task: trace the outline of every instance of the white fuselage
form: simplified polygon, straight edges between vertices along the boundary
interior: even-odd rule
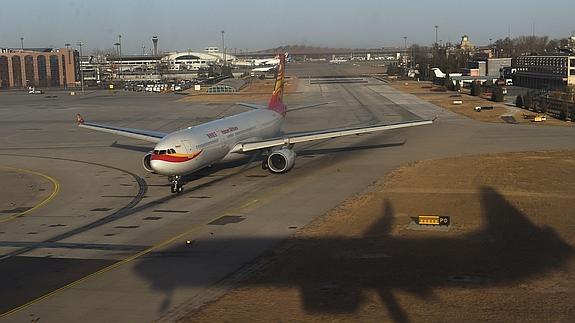
[[[165,175],[185,175],[210,165],[224,161],[230,161],[245,158],[246,154],[230,152],[234,146],[240,142],[270,138],[278,135],[284,118],[280,113],[266,109],[257,109],[191,127],[171,133],[164,138],[156,145],[150,164],[155,172]]]

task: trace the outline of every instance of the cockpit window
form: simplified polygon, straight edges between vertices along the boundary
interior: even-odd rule
[[[173,149],[161,150],[154,150],[153,153],[157,155],[171,154],[175,154],[176,153],[175,149],[171,148]]]

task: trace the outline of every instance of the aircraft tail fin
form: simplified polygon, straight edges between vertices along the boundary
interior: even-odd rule
[[[285,75],[285,71],[286,55],[284,54],[279,54],[279,63],[277,71],[277,74],[272,95],[270,100],[268,104],[268,109],[273,110],[285,116],[286,112],[287,112],[287,108],[283,102],[284,80]]]

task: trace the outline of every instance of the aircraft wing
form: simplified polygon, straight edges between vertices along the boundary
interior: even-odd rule
[[[93,123],[85,122],[82,116],[78,114],[77,117],[78,127],[86,128],[98,131],[105,132],[118,135],[150,142],[158,142],[168,134],[166,133],[139,129],[118,127],[114,126]]]
[[[288,112],[293,111],[305,109],[309,108],[314,107],[325,105],[330,103],[332,102],[321,102],[323,103],[318,103],[303,105],[292,107],[288,107]]]
[[[288,108],[287,111],[293,111],[305,109],[324,105],[331,103],[332,102],[321,102],[323,103],[318,103],[303,105]],[[253,103],[236,102],[236,104],[242,106],[254,109],[267,109],[268,107],[264,105],[252,104]]]
[[[434,120],[424,120],[422,121],[415,121],[387,124],[383,124],[361,127],[354,127],[334,129],[285,135],[286,136],[257,141],[239,143],[230,151],[235,153],[247,152],[262,149],[299,143],[318,140],[335,138],[344,136],[375,132],[424,125],[432,124]]]

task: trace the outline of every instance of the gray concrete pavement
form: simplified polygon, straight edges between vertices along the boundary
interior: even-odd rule
[[[309,102],[334,101],[328,106],[294,112],[289,115],[284,130],[290,132],[385,122],[438,117],[435,125],[324,141],[297,146],[298,156],[295,168],[286,175],[271,175],[262,170],[258,161],[204,171],[186,186],[183,195],[170,195],[167,179],[147,173],[141,168],[141,158],[151,145],[137,141],[79,129],[74,124],[74,114],[80,112],[90,121],[164,131],[170,131],[243,110],[230,105],[194,104],[177,101],[178,96],[123,93],[93,93],[83,97],[69,97],[62,93],[55,99],[19,94],[0,94],[0,165],[35,170],[56,179],[62,190],[50,203],[28,215],[0,224],[0,259],[2,312],[18,309],[2,317],[1,321],[14,322],[39,318],[44,322],[77,321],[128,321],[173,320],[183,313],[219,296],[258,267],[253,259],[269,250],[297,230],[400,165],[422,159],[491,152],[575,148],[573,129],[522,125],[478,123],[397,91],[371,77],[368,83],[346,84],[311,84],[301,81],[299,90]],[[248,241],[235,244],[229,241]]]

